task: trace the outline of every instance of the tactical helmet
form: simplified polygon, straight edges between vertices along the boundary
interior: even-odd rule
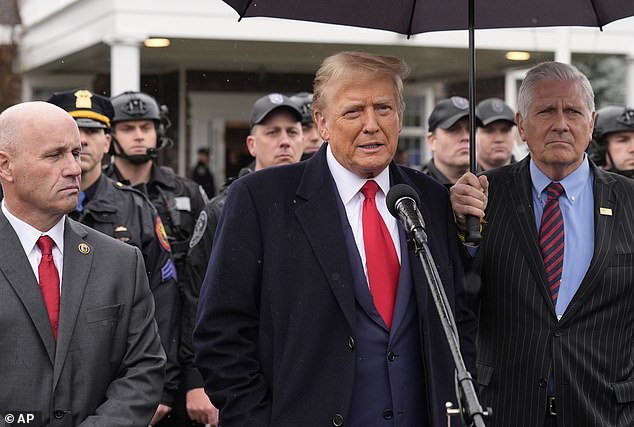
[[[155,122],[157,134],[157,150],[170,147],[173,143],[166,135],[166,131],[171,125],[168,115],[168,108],[164,105],[159,105],[155,98],[143,92],[127,91],[110,98],[114,109],[114,116],[112,120],[113,128],[116,123],[127,121],[140,120],[152,120]]]
[[[634,131],[634,109],[624,106],[609,106],[601,109],[596,112],[595,122],[593,134],[593,138],[599,145],[607,145],[607,135],[615,132],[628,131]]]
[[[141,92],[127,91],[111,98],[111,101],[115,110],[115,115],[112,121],[115,123],[117,122],[135,120],[152,120],[161,121],[159,105],[152,96]]]
[[[599,166],[607,166],[606,157],[610,157],[610,161],[612,165],[611,171],[630,177],[634,177],[634,170],[621,170],[616,168],[607,147],[607,136],[612,133],[626,131],[634,131],[634,109],[624,106],[607,106],[597,111],[595,117],[595,123],[591,143],[588,148],[587,152],[591,159]]]
[[[313,94],[306,92],[300,92],[290,97],[291,101],[295,102],[297,104],[302,115],[302,119],[301,121],[302,125],[307,125],[313,123],[312,108]]]

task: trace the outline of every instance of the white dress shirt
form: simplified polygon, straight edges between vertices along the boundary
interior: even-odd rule
[[[65,216],[48,231],[44,232],[40,231],[13,215],[7,208],[3,198],[1,208],[3,213],[15,231],[26,255],[36,278],[39,284],[39,274],[38,269],[42,254],[37,242],[40,236],[47,235],[53,240],[55,244],[52,250],[53,259],[58,271],[60,279],[60,294],[61,292],[62,276],[63,268],[64,222]]]
[[[367,267],[363,239],[362,212],[364,197],[360,190],[368,179],[362,178],[345,168],[337,161],[332,153],[330,146],[327,146],[327,164],[336,184],[339,195],[344,205],[349,224],[350,224],[361,259],[364,267],[364,271],[367,279]],[[386,195],[390,187],[389,167],[387,167],[377,176],[372,179],[380,186],[380,191],[377,191],[375,198],[377,208],[384,221],[393,241],[400,264],[401,256],[401,251],[397,220],[390,214],[386,204]]]

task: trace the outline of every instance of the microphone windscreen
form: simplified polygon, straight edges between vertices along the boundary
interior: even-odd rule
[[[405,184],[398,184],[391,187],[386,196],[386,204],[389,211],[394,217],[399,218],[399,215],[396,206],[397,201],[404,197],[408,197],[412,199],[416,202],[416,207],[420,206],[420,199],[417,192],[410,186]]]

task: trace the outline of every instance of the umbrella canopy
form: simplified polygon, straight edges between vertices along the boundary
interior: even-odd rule
[[[477,168],[475,138],[475,42],[474,29],[568,26],[601,27],[610,22],[634,15],[634,0],[397,0],[317,0],[309,1],[287,0],[222,0],[244,17],[272,17],[325,23],[391,31],[408,36],[425,32],[469,29],[469,55],[468,59],[470,154],[470,171],[475,173]],[[467,241],[478,242],[480,238],[479,223],[476,218],[467,218]]]
[[[308,1],[286,0],[223,0],[239,13],[240,17],[271,17],[318,22],[384,30],[406,35],[410,35],[433,31],[452,30],[463,30],[468,28],[469,16],[467,0],[402,0],[396,1],[374,0],[330,0]],[[616,20],[634,15],[634,0],[474,0],[474,29],[562,26],[578,26],[599,27]]]

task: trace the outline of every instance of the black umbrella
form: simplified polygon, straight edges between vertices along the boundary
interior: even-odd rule
[[[384,30],[409,36],[432,31],[469,29],[469,58],[468,62],[470,142],[470,171],[476,172],[475,125],[475,29],[565,26],[599,27],[616,20],[634,15],[634,0],[468,0],[468,5],[462,0],[315,0],[311,1],[289,0],[223,0],[239,13],[240,17],[273,17]],[[479,241],[478,222],[469,221],[467,235],[470,241]]]
[[[475,5],[475,13],[469,12],[465,0],[402,0],[396,1],[374,0],[330,0],[308,1],[286,0],[223,0],[238,12],[241,17],[274,17],[386,30],[409,36],[425,32],[445,30],[463,30],[469,28],[469,14],[478,18],[472,29],[560,26],[577,26],[600,27],[615,20],[634,15],[634,2],[627,0],[485,0],[476,1],[469,0],[470,4]]]

